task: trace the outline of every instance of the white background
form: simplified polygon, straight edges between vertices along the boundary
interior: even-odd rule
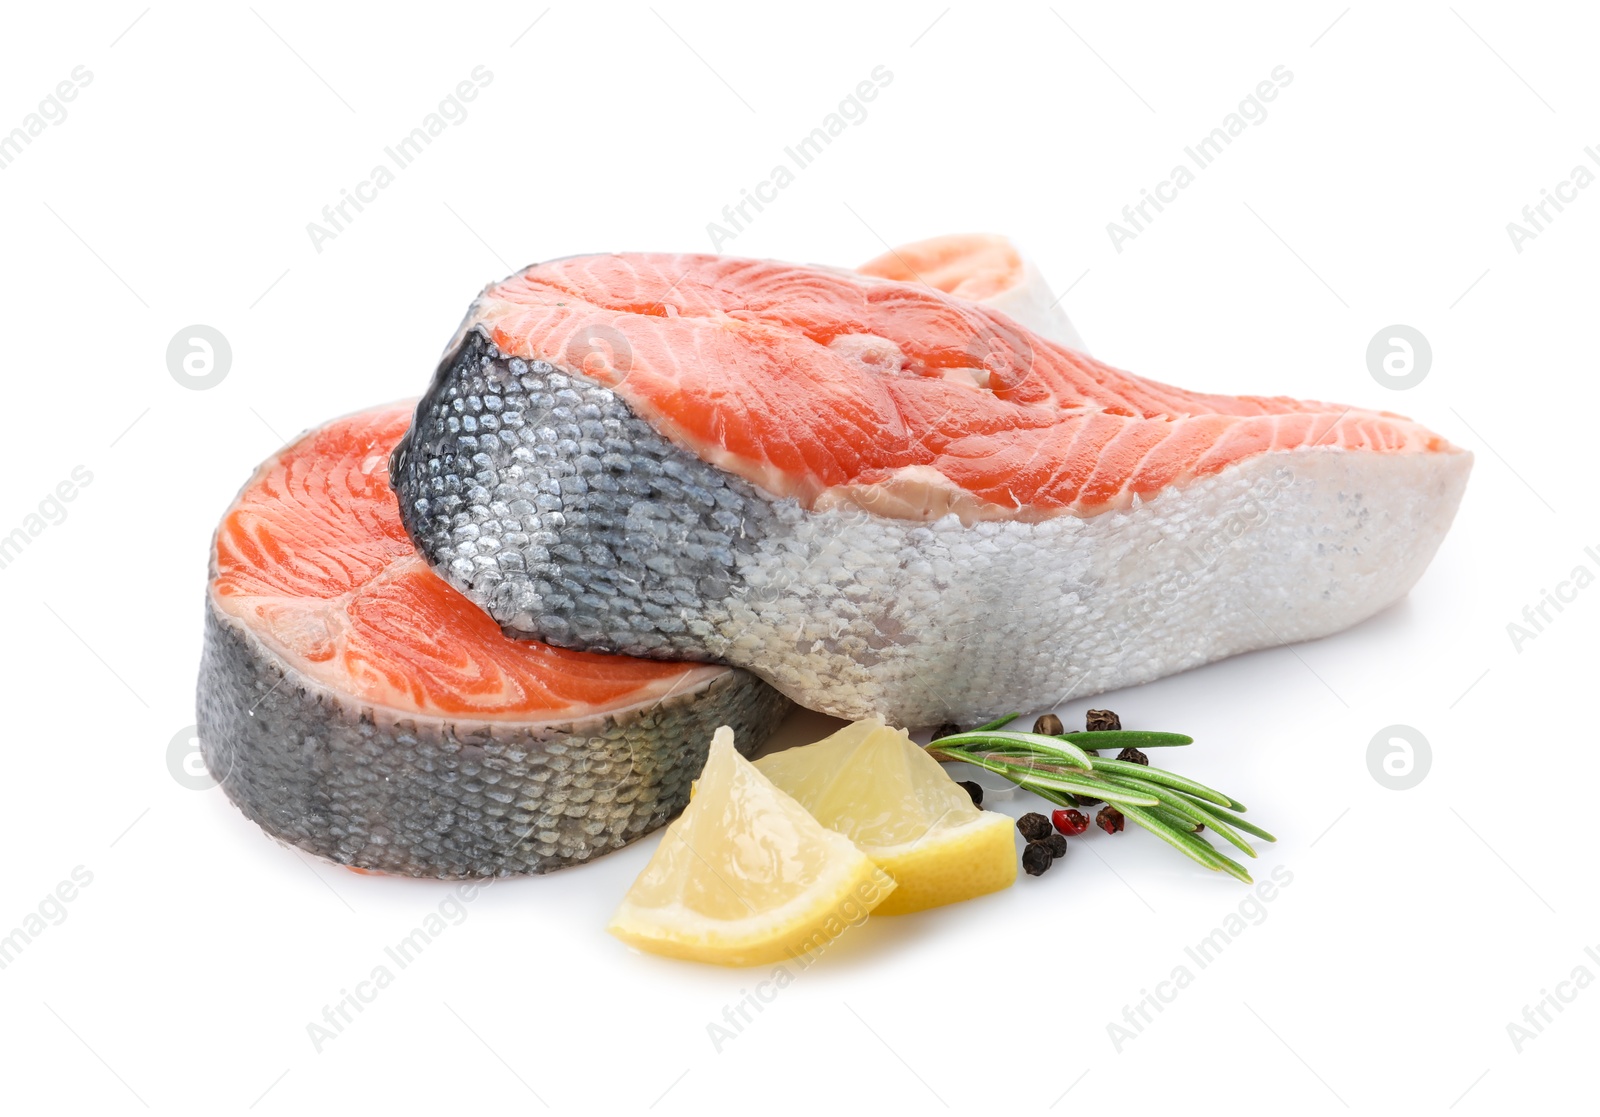
[[[1574,7],[1310,4],[1200,10],[1151,4],[690,6],[482,5],[403,15],[388,5],[11,5],[0,28],[0,130],[9,130],[79,64],[94,79],[0,176],[0,278],[9,388],[0,535],[81,464],[94,480],[0,577],[9,718],[0,932],[17,925],[80,864],[94,879],[0,976],[0,1106],[11,1112],[402,1112],[971,1110],[1484,1113],[1588,1097],[1600,990],[1587,988],[1518,1054],[1506,1026],[1600,948],[1594,877],[1594,653],[1600,590],[1589,588],[1519,651],[1505,627],[1600,545],[1593,509],[1595,239],[1600,189],[1588,189],[1518,254],[1505,228],[1600,143],[1591,15]],[[1089,703],[1117,708],[1131,727],[1183,730],[1198,738],[1174,765],[1236,794],[1281,838],[1256,864],[1294,877],[1253,925],[1119,1053],[1106,1029],[1239,906],[1245,887],[1196,868],[1143,832],[1092,836],[1049,874],[988,899],[854,930],[718,1053],[706,1028],[762,976],[636,956],[601,930],[655,839],[581,869],[495,884],[320,1055],[305,1029],[439,904],[449,885],[358,876],[276,846],[212,790],[188,791],[168,773],[166,748],[193,717],[207,535],[237,487],[287,436],[343,412],[419,392],[473,293],[517,265],[598,250],[710,250],[706,227],[880,64],[894,74],[876,102],[724,251],[849,265],[905,240],[967,229],[1012,233],[1037,257],[1094,353],[1121,367],[1198,389],[1333,399],[1408,413],[1478,455],[1456,527],[1409,600],[1354,630],[1310,645],[1253,654]],[[1255,125],[1120,254],[1104,229],[1279,64],[1295,77]],[[479,64],[494,80],[454,125],[319,254],[304,229]],[[1419,327],[1433,343],[1433,371],[1409,392],[1379,386],[1364,364],[1369,338],[1394,322]],[[217,327],[233,345],[230,374],[207,392],[178,385],[164,363],[169,338],[196,322]],[[1387,790],[1368,773],[1368,741],[1400,722],[1432,742],[1432,770],[1410,791]]]

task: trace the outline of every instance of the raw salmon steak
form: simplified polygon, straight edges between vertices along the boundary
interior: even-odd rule
[[[511,634],[594,651],[733,664],[756,672],[802,705],[844,718],[880,716],[897,725],[963,724],[1155,678],[1248,650],[1329,635],[1400,599],[1422,574],[1452,521],[1472,457],[1411,420],[1386,412],[1285,398],[1199,394],[1122,372],[1021,324],[997,305],[1021,280],[1003,260],[976,286],[964,283],[961,256],[988,258],[970,242],[950,256],[919,245],[855,272],[707,255],[602,254],[538,264],[486,289],[474,303],[393,457],[392,476],[406,529],[429,564]]]
[[[235,804],[271,835],[343,865],[398,874],[454,878],[542,872],[603,854],[660,826],[683,807],[714,728],[727,723],[752,750],[775,727],[789,703],[757,678],[737,669],[610,656],[514,640],[419,560],[400,523],[385,467],[415,408],[411,401],[342,418],[303,436],[262,465],[224,516],[214,538],[198,699],[198,730],[205,762]]]

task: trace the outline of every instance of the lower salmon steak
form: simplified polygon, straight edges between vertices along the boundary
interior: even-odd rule
[[[415,876],[457,878],[543,872],[604,854],[662,825],[684,807],[716,726],[731,725],[747,752],[762,744],[790,705],[751,674],[726,667],[630,659],[513,640],[418,558],[401,525],[386,473],[389,456],[415,411],[409,401],[336,420],[299,438],[263,464],[226,513],[214,539],[198,697],[198,732],[205,763],[233,802],[272,836],[354,868]]]

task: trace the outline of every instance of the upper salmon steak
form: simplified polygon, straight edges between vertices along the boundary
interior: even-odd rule
[[[752,669],[805,706],[848,718],[878,715],[898,724],[964,723],[1156,677],[1241,651],[1328,634],[1371,615],[1403,595],[1422,573],[1452,520],[1472,458],[1403,416],[1326,403],[1194,393],[1119,371],[1023,325],[1005,312],[1005,271],[964,287],[947,265],[925,283],[908,248],[905,267],[862,273],[719,256],[628,254],[568,258],[532,267],[485,290],[471,309],[391,463],[405,528],[434,568],[514,635],[628,655],[716,660]]]

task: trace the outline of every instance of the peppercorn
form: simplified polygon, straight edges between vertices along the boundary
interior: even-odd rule
[[[1122,813],[1113,807],[1107,805],[1098,812],[1095,819],[1096,824],[1108,834],[1120,832],[1125,828],[1125,819]]]
[[[1022,853],[1021,858],[1023,869],[1028,875],[1039,876],[1049,869],[1054,859],[1053,853],[1047,843],[1039,841],[1028,842]]]
[[[959,781],[958,785],[968,792],[975,807],[981,807],[983,794],[981,786],[973,781]]]
[[[1111,710],[1092,709],[1086,712],[1086,731],[1120,731],[1122,727],[1119,716]]]
[[[1049,848],[1053,858],[1059,858],[1065,855],[1067,848],[1067,842],[1065,837],[1059,833],[1051,834],[1051,835],[1039,844],[1045,845]]]
[[[1016,827],[1026,841],[1032,842],[1046,838],[1052,831],[1050,820],[1042,814],[1035,812],[1029,812],[1017,820]]]
[[[1089,818],[1080,811],[1071,809],[1060,809],[1053,812],[1051,818],[1055,827],[1061,834],[1070,835],[1079,835],[1085,832],[1090,824]]]
[[[942,738],[958,734],[962,731],[959,726],[953,723],[944,723],[936,729],[931,739],[935,741]]]
[[[1117,760],[1148,766],[1149,760],[1146,754],[1134,747],[1126,747],[1119,752]]]
[[[1040,716],[1036,721],[1033,728],[1033,733],[1049,736],[1059,736],[1065,731],[1060,718],[1053,713]]]

